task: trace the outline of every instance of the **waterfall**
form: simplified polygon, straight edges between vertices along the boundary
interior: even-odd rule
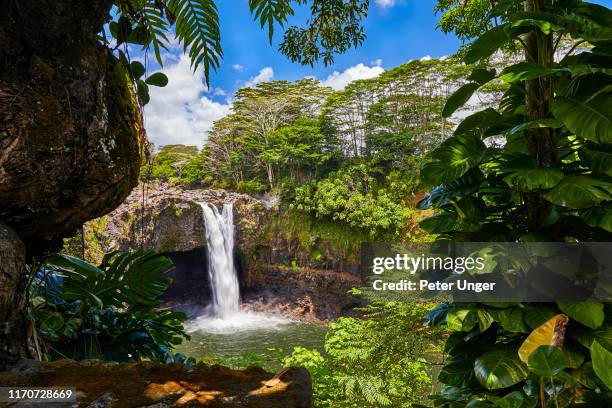
[[[206,232],[206,238],[208,254],[208,268],[213,294],[213,311],[216,318],[227,319],[239,312],[240,306],[239,284],[233,258],[234,240],[233,207],[231,203],[224,204],[221,212],[213,205],[206,203],[200,203],[203,210]]]

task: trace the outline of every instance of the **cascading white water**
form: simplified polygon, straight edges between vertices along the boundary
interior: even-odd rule
[[[186,327],[188,332],[200,331],[210,333],[225,334],[253,330],[270,330],[279,328],[292,321],[279,316],[240,310],[240,303],[239,284],[233,257],[234,241],[233,204],[224,204],[221,212],[213,205],[206,203],[201,203],[205,224],[208,255],[208,268],[213,294],[212,313],[207,312],[187,322]]]
[[[233,205],[229,203],[224,204],[221,212],[213,205],[206,203],[200,203],[203,210],[206,232],[206,238],[208,254],[208,268],[213,294],[213,313],[217,319],[228,319],[240,311],[240,302],[239,285],[233,257],[234,241]]]

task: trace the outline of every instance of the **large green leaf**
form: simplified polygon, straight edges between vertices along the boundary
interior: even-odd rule
[[[473,381],[474,377],[473,361],[460,357],[452,360],[443,367],[438,376],[438,380],[444,384],[456,387],[461,387],[469,385]]]
[[[512,169],[508,175],[503,179],[510,187],[515,187],[523,191],[529,191],[539,189],[549,189],[557,185],[562,180],[564,175],[561,170],[553,168],[521,168],[517,169]]]
[[[605,316],[604,313],[604,304],[597,302],[583,301],[585,302],[557,302],[559,308],[571,318],[581,323],[590,328],[595,329],[599,327],[603,324]]]
[[[548,378],[557,374],[567,367],[568,361],[566,357],[558,347],[550,345],[541,345],[529,355],[528,362],[528,368],[534,373],[539,376],[542,376]]]
[[[516,384],[526,378],[528,374],[527,366],[519,360],[516,350],[510,347],[503,347],[505,348],[487,351],[475,361],[474,371],[477,379],[487,389],[491,390],[510,387]]]
[[[512,28],[509,22],[495,27],[483,34],[477,39],[471,43],[465,55],[464,60],[467,64],[472,64],[477,62],[482,59],[490,57],[495,52],[517,35],[528,30],[522,27]]]
[[[559,96],[553,99],[551,106],[551,110],[555,117],[560,121],[571,131],[577,135],[586,139],[599,143],[612,143],[612,118],[607,115],[604,109],[603,103],[612,103],[612,98],[597,99],[598,103],[592,102],[588,104],[572,98]]]
[[[612,145],[599,145],[589,142],[579,150],[580,157],[593,172],[600,173],[612,177]]]
[[[466,103],[474,93],[481,85],[475,82],[469,82],[458,89],[449,97],[442,111],[442,116],[446,118],[451,116],[455,111]]]
[[[457,127],[454,132],[455,136],[456,135],[463,133],[476,129],[483,131],[487,128],[496,124],[502,121],[502,115],[492,108],[487,108],[487,109],[480,111],[466,117]]]
[[[579,175],[566,175],[561,182],[543,195],[545,199],[554,204],[565,207],[576,209],[592,207],[599,204],[603,201],[612,200],[612,183],[607,182],[595,179],[591,177]]]
[[[612,353],[602,346],[596,341],[594,341],[590,348],[593,365],[594,370],[597,375],[608,388],[608,389],[612,390]]]
[[[603,206],[601,207],[596,207],[584,210],[578,213],[579,217],[588,225],[592,227],[598,227],[603,229],[609,232],[612,232],[612,206]]]
[[[432,161],[426,164],[421,173],[421,177],[423,181],[431,186],[448,183],[460,177],[472,168],[477,166],[483,161],[486,151],[486,145],[476,136],[468,134],[464,134],[451,137],[441,144],[431,155]]]
[[[547,68],[540,64],[534,63],[521,62],[507,67],[500,73],[499,78],[501,80],[510,83],[520,81],[529,80],[552,74],[554,70]]]
[[[548,118],[546,119],[541,119],[523,123],[514,127],[508,131],[508,135],[513,135],[521,132],[528,129],[539,128],[560,128],[564,125],[556,119],[552,118]]]
[[[434,216],[423,218],[425,219],[420,220],[420,227],[426,231],[433,234],[439,234],[447,232],[454,230],[456,225],[458,225],[458,219],[455,215],[451,214],[439,214]]]

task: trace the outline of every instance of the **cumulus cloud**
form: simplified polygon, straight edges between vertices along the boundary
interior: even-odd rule
[[[384,71],[381,60],[376,60],[370,67],[362,63],[352,66],[341,72],[335,71],[320,83],[324,86],[328,86],[336,90],[342,90],[351,82],[356,80],[373,78],[378,76]]]
[[[270,67],[266,67],[261,69],[257,75],[250,78],[246,81],[245,86],[250,87],[254,86],[260,83],[265,82],[271,81],[274,77],[274,70]]]
[[[230,103],[220,103],[208,98],[209,90],[205,84],[202,70],[191,71],[189,57],[182,55],[175,64],[165,64],[163,71],[169,78],[168,86],[162,88],[150,86],[151,101],[145,107],[145,125],[149,139],[158,146],[170,144],[203,145],[207,132],[214,121],[228,114],[230,110]],[[214,93],[218,94],[220,89],[215,89]]]
[[[235,70],[241,72],[246,70],[246,67],[245,67],[240,64],[236,64],[238,63],[234,64],[233,63],[232,68]]]
[[[396,2],[396,0],[376,0],[376,4],[381,7],[384,8],[389,8],[394,6]]]

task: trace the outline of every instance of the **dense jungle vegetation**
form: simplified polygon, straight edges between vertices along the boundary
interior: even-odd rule
[[[467,45],[453,57],[408,62],[373,79],[354,82],[337,92],[309,78],[296,82],[276,81],[238,90],[232,113],[216,122],[203,149],[187,146],[162,146],[141,169],[142,181],[163,180],[178,184],[230,189],[253,194],[276,193],[285,208],[367,233],[371,240],[439,240],[520,242],[543,241],[612,241],[612,10],[577,0],[439,0],[440,28],[464,39]],[[362,318],[342,318],[330,325],[323,354],[297,347],[284,363],[306,366],[313,374],[317,407],[395,407],[431,404],[437,407],[607,407],[612,399],[612,310],[607,302],[516,303],[408,303],[384,302],[367,305]],[[148,265],[151,299],[112,297],[113,277],[129,263],[110,255],[99,268],[73,258],[52,259],[35,276],[32,311],[51,347],[49,353],[116,359],[111,351],[124,341],[137,341],[116,331],[127,303],[140,318],[123,323],[144,337],[139,357],[172,362],[170,347],[184,335],[178,315],[154,315],[153,305],[164,284],[158,273],[166,267],[162,258]],[[322,32],[343,40],[339,46],[322,52],[315,46],[304,52],[296,47],[317,28],[296,29],[280,49],[297,62],[332,61],[332,55],[364,40],[358,26],[351,25],[344,34]],[[219,52],[208,55],[195,37],[184,35],[195,65],[215,66]],[[446,358],[437,379],[443,386],[433,395],[428,395],[431,376],[429,353],[442,350]],[[331,11],[340,20],[362,13],[362,1]],[[132,32],[131,20],[117,21],[116,36]],[[264,25],[268,21],[261,2],[251,2]],[[158,28],[142,23],[151,30],[149,41],[157,50]],[[74,304],[74,292],[87,293],[87,302]],[[137,79],[142,103],[146,102],[145,82]],[[64,291],[56,292],[55,276],[62,276]],[[101,279],[84,292],[91,279]]]

